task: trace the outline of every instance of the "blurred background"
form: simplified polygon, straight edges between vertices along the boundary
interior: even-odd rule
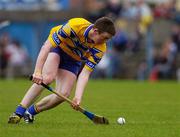
[[[96,68],[92,75],[93,79],[101,78],[114,79],[135,79],[141,81],[148,80],[152,81],[163,80],[175,80],[180,81],[180,4],[180,0],[0,0],[0,78],[7,79],[13,79],[19,77],[24,77],[30,75],[33,71],[36,59],[40,49],[49,34],[51,28],[64,22],[73,17],[84,17],[93,23],[97,18],[104,16],[108,16],[112,18],[116,26],[117,32],[115,36],[110,40],[108,42],[108,51]]]

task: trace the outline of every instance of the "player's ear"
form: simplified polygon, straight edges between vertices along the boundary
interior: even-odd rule
[[[99,34],[99,32],[97,28],[94,28],[94,32],[95,34]]]

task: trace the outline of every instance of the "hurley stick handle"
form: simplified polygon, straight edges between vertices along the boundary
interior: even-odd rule
[[[56,92],[54,89],[42,82],[41,84],[42,86],[50,91],[55,94],[59,97],[63,99],[69,103],[70,104],[72,104],[72,101],[68,98],[61,94]],[[78,112],[79,111],[83,113],[84,111],[84,109],[83,108],[79,106],[78,108]],[[32,81],[33,77],[32,75],[28,78]]]

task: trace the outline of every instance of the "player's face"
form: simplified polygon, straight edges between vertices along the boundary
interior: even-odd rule
[[[94,34],[92,38],[92,40],[93,40],[95,44],[101,44],[107,42],[107,40],[109,40],[112,36],[112,35],[106,32],[100,33],[99,33],[97,29],[96,31],[95,29]]]

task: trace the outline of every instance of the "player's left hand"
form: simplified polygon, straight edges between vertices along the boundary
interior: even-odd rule
[[[78,110],[80,105],[81,100],[75,97],[74,97],[72,101],[71,107],[72,105],[73,109]]]

